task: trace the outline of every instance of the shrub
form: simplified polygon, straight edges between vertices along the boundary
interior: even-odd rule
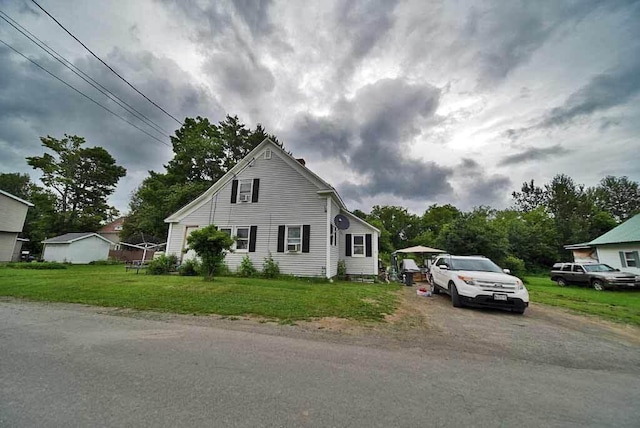
[[[185,262],[180,266],[179,271],[180,276],[196,276],[200,274],[202,268],[200,263],[196,260],[190,259]]]
[[[167,256],[165,254],[161,254],[159,257],[155,258],[149,262],[147,270],[147,274],[158,275],[163,275],[175,271],[177,263],[177,256],[173,255]]]
[[[244,277],[249,277],[256,276],[257,272],[257,271],[248,255],[245,255],[241,262],[240,266],[238,268],[238,275]]]
[[[262,275],[266,278],[271,278],[269,279],[277,278],[280,274],[279,265],[273,258],[270,251],[269,254],[264,260]]]
[[[54,262],[33,262],[29,263],[10,263],[6,265],[8,268],[21,269],[48,270],[66,269],[67,265],[62,263]]]
[[[504,259],[503,268],[509,269],[512,275],[522,278],[526,274],[525,264],[523,260],[514,256],[510,255]]]
[[[187,239],[188,245],[188,249],[192,249],[197,253],[201,260],[202,266],[202,274],[206,280],[213,280],[214,274],[218,274],[223,270],[225,254],[225,251],[231,251],[230,249],[233,244],[233,239],[226,233],[218,230],[213,224],[204,228],[193,231]]]
[[[337,274],[338,278],[343,279],[346,277],[346,271],[347,273],[346,265],[346,261],[344,260],[339,260],[337,266]]]

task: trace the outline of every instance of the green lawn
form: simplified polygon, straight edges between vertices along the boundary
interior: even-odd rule
[[[336,317],[367,321],[382,321],[386,313],[392,313],[396,306],[398,286],[340,282],[330,283],[312,283],[297,279],[274,280],[221,277],[212,282],[204,282],[201,277],[161,276],[146,275],[142,270],[139,275],[132,271],[126,272],[123,266],[73,266],[60,270],[36,270],[16,269],[0,266],[0,295],[42,301],[79,303],[102,306],[194,314],[216,314],[228,316],[250,315],[286,321],[302,320],[318,317]]]
[[[530,294],[530,300],[533,302],[562,307],[586,314],[596,315],[609,320],[637,325],[640,325],[640,290],[622,291],[623,290],[596,291],[590,288],[574,286],[559,287],[556,283],[551,281],[548,277],[540,277],[528,276],[526,286]]]

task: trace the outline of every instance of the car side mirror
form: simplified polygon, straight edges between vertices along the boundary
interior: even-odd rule
[[[510,269],[505,268],[504,270],[503,268],[503,272],[507,274],[511,274],[511,273]]]

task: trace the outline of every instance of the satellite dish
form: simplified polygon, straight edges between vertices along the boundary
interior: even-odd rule
[[[334,223],[338,229],[343,230],[345,230],[349,228],[350,224],[349,219],[345,216],[341,214],[337,214],[334,219]]]

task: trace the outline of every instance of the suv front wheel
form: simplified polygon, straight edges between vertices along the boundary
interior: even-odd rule
[[[560,277],[556,279],[556,281],[558,286],[563,287],[567,285],[567,283],[565,279],[561,277]]]
[[[450,294],[453,307],[459,308],[463,306],[455,284],[451,283],[449,285]]]
[[[592,286],[594,290],[599,291],[603,291],[604,289],[604,285],[602,281],[597,279],[592,282]]]

